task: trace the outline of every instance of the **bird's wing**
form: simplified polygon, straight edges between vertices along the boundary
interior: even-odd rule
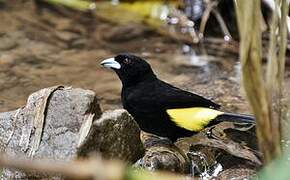
[[[255,123],[254,117],[249,115],[239,114],[227,113],[217,110],[221,106],[203,97],[180,89],[166,83],[161,83],[161,96],[158,98],[162,101],[162,106],[166,107],[164,108],[171,121],[172,121],[178,126],[188,130],[197,132],[203,129],[210,124],[214,124],[216,122],[224,121],[244,123]]]
[[[158,98],[160,102],[160,104],[166,108],[164,109],[179,108],[183,108],[200,107],[204,107],[214,109],[219,109],[220,105],[214,102],[199,95],[186,91],[180,89],[164,82],[160,81],[157,85],[157,89],[159,89],[160,93],[159,97]]]
[[[194,108],[189,108],[171,109],[167,109],[166,111],[172,121],[178,126],[188,130],[197,132],[202,130],[206,126],[210,124],[212,120],[213,120],[220,115],[224,114],[224,112],[208,108],[200,107],[192,107]]]
[[[199,95],[182,90],[171,85],[161,81],[158,86],[160,89],[160,95],[159,99],[161,105],[169,116],[172,121],[178,126],[191,131],[200,131],[218,116],[225,113],[217,110],[221,106]]]

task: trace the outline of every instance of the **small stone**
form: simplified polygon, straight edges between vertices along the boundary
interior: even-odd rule
[[[58,31],[54,34],[61,40],[67,42],[72,42],[72,41],[77,39],[78,37],[79,39],[79,35],[75,33],[66,31]]]
[[[139,37],[144,37],[147,32],[148,34],[149,29],[145,26],[136,24],[127,24],[129,25],[125,25],[117,26],[109,30],[104,34],[104,38],[109,41],[114,42],[122,42],[129,41],[135,39]]]
[[[5,51],[13,49],[16,47],[17,47],[18,44],[17,43],[13,38],[9,38],[5,36],[1,37],[0,38],[0,43],[1,41],[0,46],[0,50]]]

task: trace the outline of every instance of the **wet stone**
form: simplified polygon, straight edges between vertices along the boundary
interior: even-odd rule
[[[254,131],[255,127],[251,125],[241,124],[236,124],[225,122],[209,128],[207,128],[199,133],[191,137],[182,138],[178,139],[175,145],[183,151],[187,155],[191,162],[191,169],[193,174],[202,176],[210,174],[218,167],[217,165],[221,166],[222,172],[229,169],[237,169],[237,170],[245,168],[254,172],[262,165],[261,161],[261,157],[257,149],[256,137]],[[219,173],[215,174],[218,179]],[[244,137],[242,138],[236,138],[238,137]]]

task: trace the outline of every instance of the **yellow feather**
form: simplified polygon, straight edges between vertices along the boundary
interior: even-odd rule
[[[204,127],[210,123],[210,121],[214,119],[219,115],[223,114],[224,113],[213,109],[200,107],[194,107],[192,108],[188,108],[170,109],[166,110],[166,111],[171,118],[171,120],[175,122],[177,126],[184,128],[191,131],[197,131],[195,132],[201,131]]]

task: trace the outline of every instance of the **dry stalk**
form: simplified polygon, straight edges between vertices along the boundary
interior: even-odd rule
[[[264,82],[262,69],[261,54],[261,17],[260,0],[251,1],[237,0],[235,2],[237,15],[238,19],[238,24],[240,35],[240,56],[242,67],[242,73],[243,83],[247,98],[251,107],[256,118],[256,126],[258,142],[260,150],[263,155],[263,159],[265,163],[269,163],[273,159],[277,157],[281,153],[280,138],[279,134],[280,130],[277,126],[273,126],[272,121],[272,106],[271,101],[269,101],[267,90]]]
[[[32,172],[43,173],[52,175],[61,175],[70,179],[89,179],[124,180],[148,180],[146,179],[155,180],[165,179],[170,180],[183,180],[187,177],[183,176],[169,173],[161,172],[148,172],[144,170],[138,170],[131,168],[127,166],[123,163],[118,161],[114,161],[102,160],[99,158],[93,158],[84,160],[80,160],[69,162],[63,162],[47,160],[35,160],[20,158],[9,158],[5,155],[1,154],[0,157],[0,167],[11,168],[17,169],[26,172]]]

